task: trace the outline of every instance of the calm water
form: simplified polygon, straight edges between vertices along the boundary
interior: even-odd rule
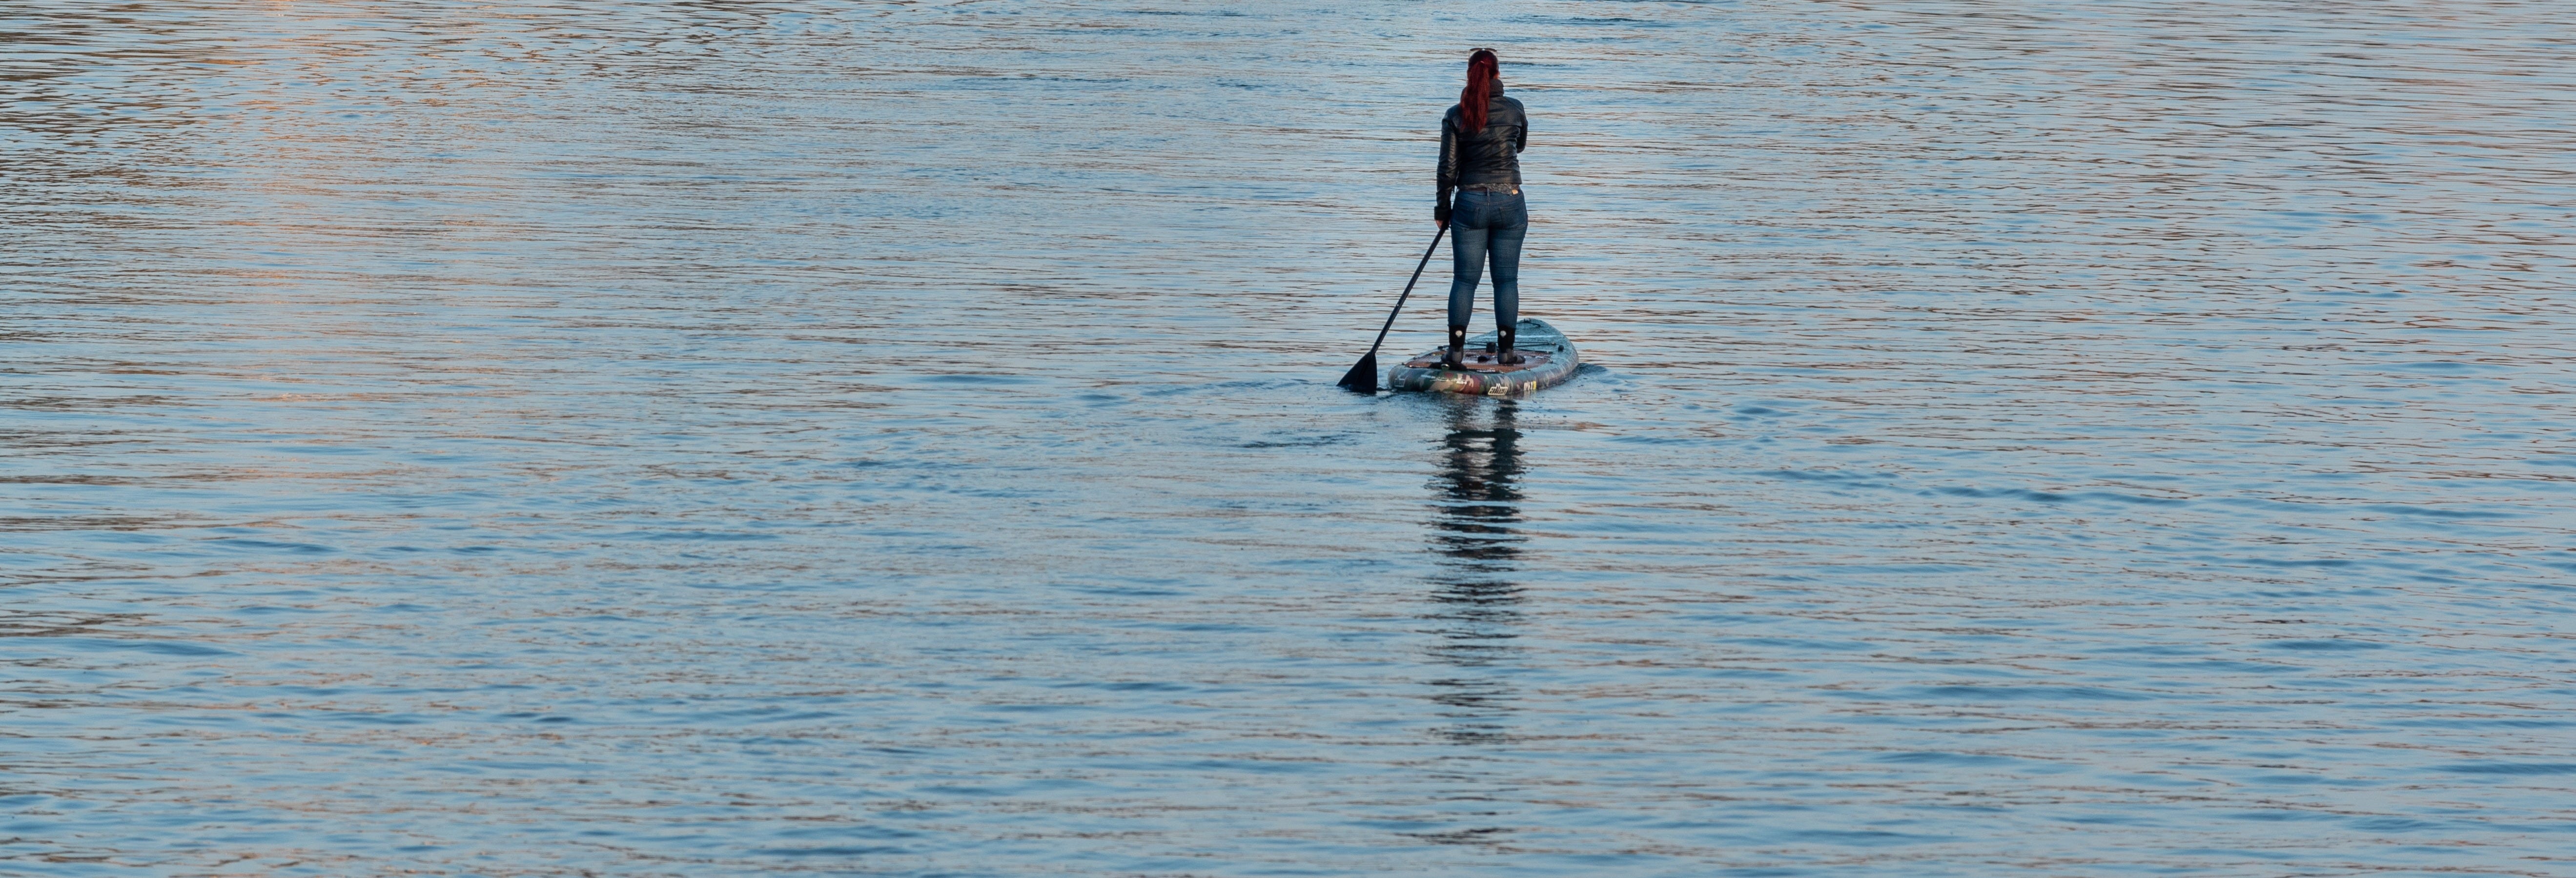
[[[658,3],[37,3],[0,5],[0,614],[0,873],[34,875],[2576,875],[2576,123],[2576,9],[2562,3],[1794,3]],[[1431,132],[1473,45],[1496,45],[1533,120],[1525,307],[1568,331],[1595,365],[1565,386],[1516,402],[1336,392],[1429,235]],[[1437,291],[1398,323],[1394,354],[1434,343]]]

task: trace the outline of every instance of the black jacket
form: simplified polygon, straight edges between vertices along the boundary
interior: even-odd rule
[[[1516,155],[1526,147],[1526,117],[1521,103],[1498,92],[1489,99],[1486,126],[1479,132],[1460,132],[1460,109],[1452,105],[1443,119],[1437,181],[1436,219],[1447,221],[1453,189],[1472,184],[1508,184],[1516,187],[1521,182]]]

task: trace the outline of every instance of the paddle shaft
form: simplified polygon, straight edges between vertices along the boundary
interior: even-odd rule
[[[1412,277],[1407,284],[1369,351],[1368,357],[1373,358],[1380,348],[1394,321],[1400,313],[1411,291],[1415,286],[1446,231],[1445,222],[1435,234],[1434,240],[1426,250]]]

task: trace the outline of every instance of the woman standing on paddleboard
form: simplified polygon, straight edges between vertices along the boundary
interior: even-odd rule
[[[1523,362],[1514,350],[1517,309],[1517,264],[1528,223],[1516,155],[1526,146],[1526,119],[1521,103],[1503,94],[1498,58],[1490,48],[1472,51],[1459,103],[1449,109],[1443,121],[1437,178],[1436,225],[1453,226],[1453,279],[1448,302],[1448,342],[1442,363],[1449,368],[1460,367],[1478,278],[1490,255],[1493,278],[1493,305],[1498,327],[1496,361],[1509,364]]]

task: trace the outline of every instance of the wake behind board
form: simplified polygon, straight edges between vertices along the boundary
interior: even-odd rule
[[[1472,395],[1509,396],[1523,394],[1558,384],[1572,376],[1579,365],[1578,353],[1564,335],[1543,320],[1522,317],[1516,325],[1516,348],[1527,362],[1505,366],[1484,350],[1498,338],[1492,331],[1470,339],[1461,369],[1446,369],[1441,366],[1442,351],[1437,349],[1390,367],[1386,382],[1389,389],[1400,391],[1432,391]]]

